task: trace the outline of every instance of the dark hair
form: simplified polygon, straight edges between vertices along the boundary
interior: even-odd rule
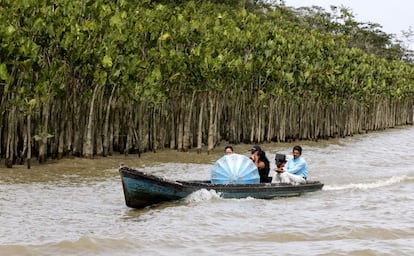
[[[259,155],[259,159],[261,160],[265,158],[267,158],[266,155],[265,151],[261,151],[257,154]]]
[[[262,152],[262,150],[260,146],[256,145],[249,150],[250,151],[253,153],[256,152]]]
[[[302,154],[302,147],[297,145],[298,146],[294,146],[293,149],[294,152],[296,150],[299,151],[300,154]]]
[[[225,147],[224,150],[225,152],[226,150],[227,149],[231,149],[231,151],[234,151],[232,146],[229,145]]]

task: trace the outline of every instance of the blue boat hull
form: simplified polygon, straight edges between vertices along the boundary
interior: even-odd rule
[[[298,196],[305,193],[317,191],[322,189],[323,184],[318,181],[309,181],[305,184],[294,185],[290,184],[273,184],[269,183],[253,184],[213,184],[208,181],[174,181],[151,175],[126,167],[119,168],[126,204],[127,206],[133,208],[143,208],[152,205],[164,202],[182,199],[192,193],[201,189],[214,190],[224,198],[245,198],[249,197],[263,199],[270,199],[275,197],[290,196]]]

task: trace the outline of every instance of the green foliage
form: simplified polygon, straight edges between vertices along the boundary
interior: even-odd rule
[[[79,152],[86,134],[95,136],[93,149],[99,151],[100,136],[111,138],[113,147],[129,147],[131,143],[158,143],[154,148],[172,144],[183,128],[192,136],[211,133],[211,126],[218,138],[233,133],[234,141],[273,139],[314,138],[339,135],[331,129],[356,127],[361,131],[363,119],[382,119],[374,115],[381,111],[377,103],[385,100],[387,105],[386,113],[389,124],[372,125],[368,129],[412,122],[412,104],[414,97],[414,68],[403,46],[393,43],[393,37],[382,32],[378,24],[365,24],[356,21],[350,11],[345,8],[334,8],[330,14],[319,8],[293,9],[283,5],[268,6],[259,1],[198,1],[146,0],[140,1],[74,0],[2,0],[0,5],[0,120],[16,122],[17,129],[9,132],[7,127],[1,131],[0,137],[14,136],[16,147],[22,147],[26,132],[37,133],[33,138],[41,144]],[[347,120],[332,120],[344,113],[358,125],[348,125]],[[243,120],[232,120],[235,110],[243,112]],[[27,131],[25,125],[28,120],[33,121],[33,129]],[[139,150],[148,150],[152,145],[139,145]],[[272,136],[271,125],[281,134]],[[295,133],[301,129],[309,133],[301,135]],[[226,128],[218,127],[224,119]],[[4,152],[5,145],[0,145],[0,151]],[[202,131],[196,131],[197,122]],[[183,106],[191,101],[191,107]]]
[[[254,8],[257,1],[247,9],[248,1],[105,1],[27,1],[3,1],[0,16],[3,25],[0,29],[0,82],[8,89],[10,85],[23,84],[28,87],[27,96],[32,99],[34,91],[41,99],[55,94],[64,97],[67,88],[71,87],[70,81],[77,81],[82,95],[90,98],[90,84],[99,83],[108,88],[119,84],[122,95],[137,101],[145,101],[155,105],[169,98],[179,97],[182,93],[231,90],[241,91],[262,90],[268,95],[282,95],[293,98],[309,97],[320,98],[326,101],[351,98],[364,100],[386,95],[399,98],[411,96],[414,82],[412,65],[400,61],[403,49],[398,45],[391,45],[392,37],[382,32],[377,24],[365,24],[357,22],[350,11],[345,8],[333,7],[332,14],[317,8],[295,10],[282,6]]]
[[[47,133],[48,134],[40,135],[34,135],[34,137],[33,137],[35,141],[40,141],[44,138],[49,139],[54,137],[54,135]]]
[[[393,43],[397,41],[393,34],[388,34],[382,31],[382,27],[380,24],[372,23],[364,23],[356,21],[353,13],[348,8],[344,7],[331,6],[331,11],[329,12],[320,7],[314,6],[310,7],[305,7],[294,9],[296,14],[301,18],[298,23],[303,27],[316,30],[322,33],[331,33],[345,38],[349,48],[355,47],[360,49],[369,54],[374,54],[381,58],[386,58],[389,60],[397,60],[401,59],[406,51],[399,43]]]

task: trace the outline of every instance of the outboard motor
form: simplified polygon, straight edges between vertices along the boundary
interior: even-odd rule
[[[276,154],[275,157],[275,163],[278,168],[279,168],[281,164],[286,162],[286,155],[284,154]]]

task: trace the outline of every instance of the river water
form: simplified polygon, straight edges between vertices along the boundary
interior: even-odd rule
[[[139,158],[135,155],[92,159],[66,159],[42,165],[35,165],[29,170],[22,166],[16,166],[12,169],[0,168],[0,255],[414,255],[414,146],[414,127],[409,126],[342,139],[314,142],[300,142],[304,149],[303,155],[310,166],[310,179],[322,181],[325,185],[323,190],[298,197],[282,198],[268,200],[248,199],[220,199],[214,192],[198,191],[182,201],[163,204],[140,210],[126,208],[119,176],[116,168],[121,162],[154,174],[174,179],[208,179],[211,167],[215,160],[222,156],[221,145],[215,154],[180,153],[168,150],[156,153],[145,153]],[[289,154],[294,144],[273,144],[261,145],[272,161],[276,152]],[[248,155],[247,151],[252,145],[236,145],[236,152]]]

